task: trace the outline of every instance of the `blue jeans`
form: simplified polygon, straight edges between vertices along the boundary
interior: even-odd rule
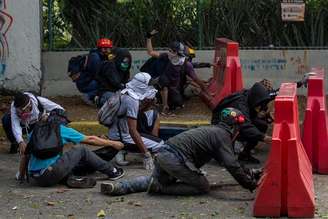
[[[87,94],[87,95],[89,99],[89,100],[93,100],[94,98],[97,94],[99,87],[99,85],[97,81],[96,80],[92,80],[88,85],[83,87],[84,88],[79,88],[79,92],[80,90],[83,94]],[[77,83],[76,85],[78,86]]]

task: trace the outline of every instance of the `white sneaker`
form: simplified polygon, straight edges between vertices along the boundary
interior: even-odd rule
[[[125,156],[127,152],[122,150],[120,151],[116,154],[115,159],[116,163],[121,166],[125,166],[129,165],[130,162],[126,160],[125,161]]]

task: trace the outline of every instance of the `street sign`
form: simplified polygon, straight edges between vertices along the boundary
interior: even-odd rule
[[[305,5],[304,1],[302,0],[282,0],[281,3],[281,12],[282,20],[285,21],[304,21]]]

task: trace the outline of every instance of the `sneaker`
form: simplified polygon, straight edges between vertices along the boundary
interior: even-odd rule
[[[71,188],[93,188],[96,184],[96,179],[92,178],[93,177],[79,176],[70,176],[67,180],[67,186]]]
[[[147,193],[151,194],[154,193],[159,193],[160,189],[160,185],[158,181],[158,180],[153,177],[151,177],[147,190]]]
[[[12,143],[10,147],[10,149],[9,153],[12,154],[16,154],[18,151],[18,147],[20,146],[16,143]]]
[[[125,189],[123,187],[121,183],[115,183],[105,182],[101,184],[101,193],[106,195],[117,196],[123,195],[127,194]]]
[[[114,190],[114,184],[109,182],[103,182],[105,183],[101,183],[101,192],[102,194],[111,195]]]
[[[108,179],[112,180],[116,180],[124,176],[124,170],[122,168],[118,168],[114,167],[113,171],[108,174]]]
[[[243,153],[243,152],[239,154],[238,159],[240,161],[241,161],[252,164],[260,164],[260,161],[256,158],[252,156],[249,154]]]
[[[129,165],[130,162],[125,160],[125,156],[126,152],[122,150],[120,151],[116,154],[115,159],[116,163],[121,166],[125,166]]]

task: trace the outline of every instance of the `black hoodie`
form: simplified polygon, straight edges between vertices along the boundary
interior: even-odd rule
[[[124,88],[124,84],[128,82],[130,75],[130,71],[132,59],[130,52],[126,49],[122,48],[115,48],[112,53],[113,53],[114,58],[112,60],[106,61],[103,62],[101,67],[98,73],[96,78],[99,83],[100,87],[99,92],[100,90],[100,95],[105,92],[108,91],[114,92],[116,91]],[[128,58],[129,60],[129,68],[125,71],[121,71],[120,66],[124,58]]]
[[[266,106],[266,104],[272,100],[268,91],[263,85],[259,83],[255,83],[250,89],[246,89],[239,92],[234,93],[226,97],[222,100],[220,102],[213,112],[212,123],[216,124],[220,121],[219,117],[220,113],[224,108],[228,107],[232,107],[237,109],[241,111],[246,118],[245,123],[241,125],[240,130],[239,140],[248,142],[255,145],[260,141],[264,140],[265,133],[261,132],[254,124],[254,120],[257,118],[256,115],[255,107],[260,106]]]

